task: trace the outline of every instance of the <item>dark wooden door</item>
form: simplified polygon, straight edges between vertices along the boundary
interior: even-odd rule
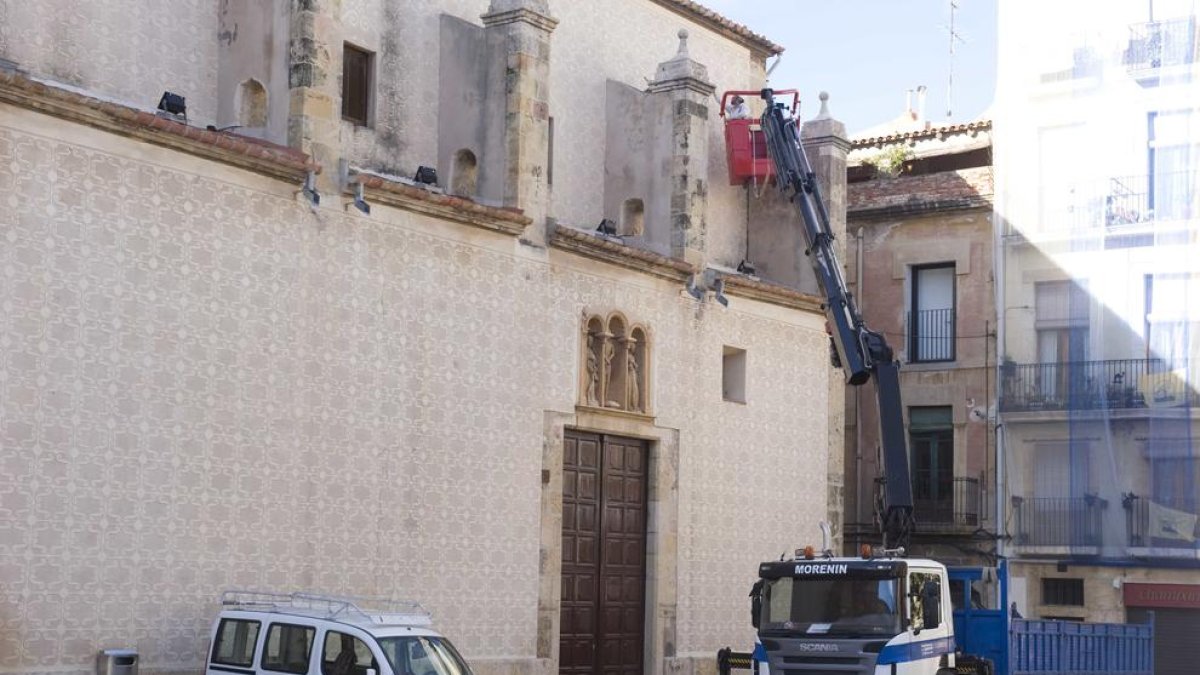
[[[561,629],[560,634],[560,673],[567,675],[639,675],[643,673],[647,467],[645,443],[635,440],[569,431],[564,444]]]

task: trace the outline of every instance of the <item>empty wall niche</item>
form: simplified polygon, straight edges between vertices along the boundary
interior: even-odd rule
[[[478,181],[478,166],[476,155],[470,149],[460,149],[454,155],[451,177],[451,192],[457,196],[472,197],[476,196]]]
[[[642,236],[644,233],[644,215],[645,211],[643,199],[638,198],[626,199],[623,205],[620,232],[624,236]]]
[[[241,82],[237,95],[238,99],[237,106],[238,112],[237,125],[246,129],[261,128],[267,126],[268,112],[268,101],[266,89],[258,80],[251,78]]]
[[[746,350],[727,345],[723,347],[722,392],[723,399],[730,402],[741,403],[746,403]]]

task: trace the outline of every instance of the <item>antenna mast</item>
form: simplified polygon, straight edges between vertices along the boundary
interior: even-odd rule
[[[949,68],[947,94],[946,98],[947,102],[946,115],[949,119],[952,115],[952,98],[954,75],[954,68],[955,46],[956,41],[960,42],[964,42],[963,37],[955,30],[955,15],[958,8],[958,0],[949,0],[950,10],[950,22],[948,27],[949,41]]]

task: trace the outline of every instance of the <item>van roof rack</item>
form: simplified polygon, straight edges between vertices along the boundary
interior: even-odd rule
[[[417,602],[393,599],[341,596],[303,592],[286,593],[263,591],[227,590],[222,594],[221,603],[224,608],[268,612],[355,623],[366,623],[378,626],[432,626],[431,615]]]

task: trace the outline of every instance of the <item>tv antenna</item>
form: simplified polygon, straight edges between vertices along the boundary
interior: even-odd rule
[[[952,100],[954,76],[954,63],[956,42],[965,44],[965,37],[955,29],[955,24],[956,12],[958,8],[958,0],[949,0],[950,12],[950,22],[948,26],[942,26],[948,32],[949,40],[949,54],[948,83],[946,99],[947,103],[946,118],[952,117]]]

